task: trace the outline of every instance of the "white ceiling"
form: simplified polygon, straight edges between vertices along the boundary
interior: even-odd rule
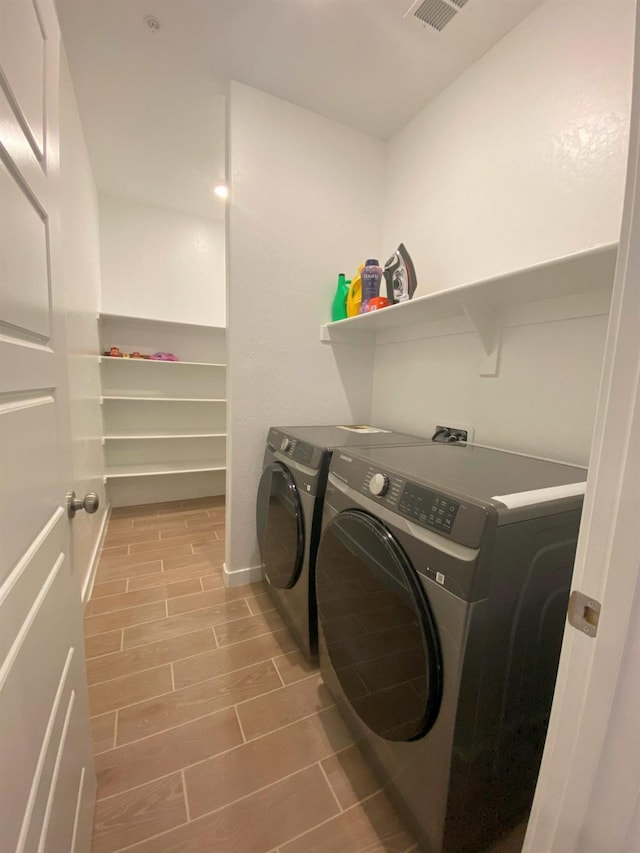
[[[470,0],[440,34],[405,14],[412,0],[56,0],[66,50],[99,190],[212,218],[222,218],[225,204],[211,194],[212,184],[224,179],[224,91],[231,78],[383,139],[389,139],[442,90],[528,14],[542,0]],[[153,34],[142,21],[147,14],[160,19],[160,30]]]

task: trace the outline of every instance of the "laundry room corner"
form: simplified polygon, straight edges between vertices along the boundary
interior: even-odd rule
[[[370,418],[372,378],[370,347],[344,343],[339,355],[320,342],[319,327],[329,317],[333,286],[339,272],[349,272],[381,246],[386,147],[382,141],[244,85],[232,81],[228,95],[227,130],[227,170],[230,194],[227,221],[228,389],[228,463],[226,581],[231,586],[260,578],[260,561],[255,533],[255,496],[267,429],[275,423],[347,423]]]
[[[592,293],[577,293],[585,268],[577,275],[574,295],[564,295],[563,289],[574,273],[562,261],[617,243],[620,232],[627,152],[632,79],[634,4],[619,0],[605,4],[560,3],[552,0],[540,4],[504,38],[445,89],[390,140],[384,228],[385,244],[407,243],[418,273],[418,297],[478,281],[481,300],[490,301],[491,281],[524,269],[531,273],[528,302],[514,309],[507,301],[495,307],[502,321],[501,353],[493,376],[481,376],[478,367],[483,350],[468,319],[410,326],[377,334],[371,420],[401,431],[416,432],[439,423],[473,424],[475,442],[583,465],[588,465],[609,313],[614,264],[604,272]],[[558,263],[557,291],[540,292],[545,273],[538,265]]]

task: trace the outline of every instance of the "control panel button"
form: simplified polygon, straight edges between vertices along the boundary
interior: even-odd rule
[[[381,473],[376,473],[371,478],[369,482],[369,491],[375,496],[383,496],[388,491],[389,485],[389,478],[385,475]]]
[[[290,438],[284,437],[281,442],[280,445],[280,449],[285,452],[287,452],[290,448],[292,443]]]

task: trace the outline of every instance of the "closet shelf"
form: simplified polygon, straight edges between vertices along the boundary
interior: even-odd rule
[[[193,402],[216,403],[226,403],[226,398],[211,398],[189,397],[160,397],[144,396],[122,395],[103,395],[101,398],[102,401],[134,401],[157,402]]]
[[[135,358],[130,358],[103,356],[98,356],[99,362],[104,363],[143,364],[169,365],[181,367],[193,367],[191,366],[214,368],[226,368],[226,364],[222,363],[181,361],[168,361],[151,359]]]
[[[190,462],[183,463],[177,462],[113,466],[107,467],[104,478],[105,482],[112,479],[181,474],[187,474],[205,472],[226,471],[226,465],[213,461],[203,461],[198,463]]]
[[[321,340],[330,343],[348,342],[374,344],[377,332],[456,318],[466,318],[471,321],[482,343],[485,361],[481,373],[495,376],[502,328],[506,310],[525,305],[611,289],[615,271],[618,243],[604,245],[499,276],[432,293],[374,312],[326,324],[321,327]]]
[[[103,436],[104,441],[125,440],[186,439],[225,438],[226,432],[200,430],[191,430],[180,429],[172,431],[150,431],[134,433],[130,431],[124,431],[112,432]]]
[[[163,319],[137,316],[105,312],[98,313],[98,321],[132,322],[130,323],[141,324],[149,326],[158,325],[173,327],[179,326],[188,328],[193,327],[201,329],[216,329],[226,331],[226,327],[207,324],[202,324],[185,321],[164,320]]]

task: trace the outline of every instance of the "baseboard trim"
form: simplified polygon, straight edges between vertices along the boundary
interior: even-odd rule
[[[263,577],[262,566],[250,567],[233,571],[228,571],[226,561],[223,565],[223,574],[225,586],[229,588],[234,587],[241,586],[260,581]]]
[[[82,596],[81,600],[84,609],[91,596],[94,584],[100,555],[105,538],[112,507],[109,503],[104,514],[99,532],[92,554],[90,562],[90,566],[86,576],[82,590]]]

